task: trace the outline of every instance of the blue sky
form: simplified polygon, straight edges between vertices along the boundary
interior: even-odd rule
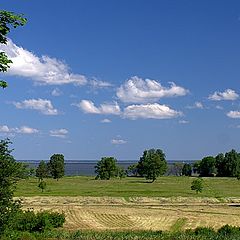
[[[239,151],[240,119],[239,83],[240,79],[240,1],[230,1],[144,0],[118,1],[78,0],[68,1],[60,0],[10,1],[4,0],[1,5],[2,9],[24,14],[29,22],[23,27],[11,31],[8,46],[0,46],[1,50],[5,51],[13,61],[10,70],[3,77],[9,82],[9,88],[1,90],[0,97],[1,106],[0,135],[2,139],[8,137],[12,139],[15,159],[48,159],[53,153],[63,153],[66,159],[99,159],[104,156],[113,156],[120,160],[138,159],[146,148],[161,148],[169,160],[185,160],[200,159],[207,155],[213,155],[233,149]]]

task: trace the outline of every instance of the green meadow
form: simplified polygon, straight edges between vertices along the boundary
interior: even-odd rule
[[[17,185],[17,189],[15,193],[15,197],[24,196],[91,196],[96,197],[100,196],[119,197],[179,197],[177,196],[186,197],[213,197],[217,198],[240,197],[240,181],[235,178],[204,178],[204,185],[203,192],[198,194],[191,190],[191,183],[194,178],[192,177],[175,177],[171,176],[163,177],[159,177],[155,182],[151,183],[142,178],[129,177],[121,179],[101,180],[95,180],[94,177],[78,176],[72,177],[63,177],[58,181],[51,178],[46,179],[47,187],[43,194],[38,187],[38,178],[31,178],[20,181]]]

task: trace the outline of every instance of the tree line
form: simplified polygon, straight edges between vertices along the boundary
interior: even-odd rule
[[[137,163],[129,166],[126,170],[118,164],[117,159],[113,157],[102,157],[97,163],[95,167],[96,179],[108,180],[112,178],[122,178],[127,176],[144,177],[153,182],[155,181],[157,177],[161,176],[167,173],[168,167],[164,152],[160,149],[148,149],[150,150],[145,150]],[[192,164],[175,162],[170,168],[169,174],[180,176],[191,176],[194,174],[201,177],[209,177],[213,176],[224,177],[235,177],[240,178],[240,154],[234,150],[232,150],[224,154],[220,152],[216,157],[210,156],[205,157],[201,160],[197,161]],[[64,176],[64,156],[61,154],[55,154],[51,156],[49,163],[42,160],[36,170],[36,177],[38,177],[40,181],[47,177],[52,177],[57,180]]]
[[[233,149],[231,151],[224,153],[220,153],[216,156],[209,156],[205,157],[200,161],[195,162],[193,166],[193,170],[201,176],[204,177],[210,177],[214,176],[223,177],[236,177],[240,180],[240,153]]]
[[[154,182],[156,179],[158,177],[165,174],[167,169],[167,162],[165,158],[165,155],[162,150],[158,149],[150,149],[144,151],[137,165],[132,165],[126,170],[121,166],[118,165],[116,158],[112,157],[102,157],[97,163],[95,167],[95,171],[96,175],[95,179],[108,180],[112,178],[121,178],[125,177],[135,171],[142,177],[143,177]],[[55,154],[51,156],[49,163],[41,160],[36,170],[36,175],[39,179],[40,183],[43,182],[43,178],[52,177],[57,180],[64,176],[64,156],[61,154]]]

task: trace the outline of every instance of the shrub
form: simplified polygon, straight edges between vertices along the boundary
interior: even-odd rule
[[[11,228],[14,230],[20,231],[35,232],[43,232],[46,230],[50,230],[54,228],[62,227],[65,221],[65,217],[64,214],[62,214],[54,212],[50,212],[44,211],[36,213],[30,210],[24,212],[23,211],[18,214],[15,219],[12,220]]]
[[[220,234],[224,236],[233,235],[233,234],[240,235],[240,228],[238,227],[227,225],[225,225],[219,229],[218,232]]]
[[[194,232],[196,236],[197,235],[201,235],[202,237],[202,235],[211,236],[216,234],[216,233],[213,228],[209,227],[197,227]]]
[[[198,193],[200,192],[201,193],[203,189],[203,180],[204,179],[198,178],[194,180],[193,179],[191,186],[191,190],[195,190],[197,194]]]

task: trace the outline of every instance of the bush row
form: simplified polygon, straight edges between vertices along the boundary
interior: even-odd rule
[[[41,240],[45,239],[58,240],[118,240],[236,240],[240,239],[240,228],[232,226],[226,225],[216,231],[211,228],[203,227],[199,227],[194,230],[188,230],[180,232],[176,232],[172,233],[171,232],[155,231],[83,231],[69,232],[61,230],[47,230],[42,232],[40,231],[31,233],[27,231],[23,232],[15,230],[7,233],[0,240]]]

